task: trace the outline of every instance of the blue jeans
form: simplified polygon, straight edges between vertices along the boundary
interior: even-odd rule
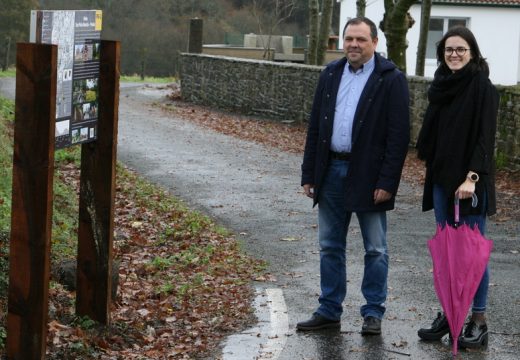
[[[436,223],[443,226],[447,223],[453,226],[454,220],[448,214],[448,207],[455,206],[452,204],[448,204],[448,199],[444,190],[441,186],[434,184],[433,191],[433,198]],[[486,310],[489,282],[489,270],[487,265],[479,286],[473,300],[472,312],[477,313],[484,313]],[[482,214],[478,215],[472,215],[460,216],[460,223],[465,223],[472,227],[477,226],[483,236],[485,234],[486,224],[486,198],[482,199],[478,201],[483,201],[482,208]]]
[[[331,320],[339,320],[343,310],[342,304],[346,294],[346,237],[352,214],[353,213],[346,210],[346,178],[349,162],[341,160],[332,160],[320,190],[319,201],[319,229],[321,292],[319,299],[320,306],[315,312]],[[388,259],[386,237],[386,212],[364,212],[356,213],[360,225],[365,251],[364,260],[365,266],[361,291],[367,303],[360,308],[362,317],[372,316],[381,319],[385,311],[385,304],[387,292]]]

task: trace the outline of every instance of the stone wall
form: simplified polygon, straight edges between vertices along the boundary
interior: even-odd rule
[[[520,91],[512,87],[498,86],[500,97],[500,105],[497,125],[496,144],[496,160],[498,168],[504,168],[512,170],[520,170]]]
[[[322,67],[305,65],[195,54],[181,54],[181,89],[183,98],[187,101],[250,115],[257,115],[273,119],[306,122],[311,110],[315,87]],[[509,87],[498,87],[501,96],[497,132],[497,165],[502,168],[520,170],[520,93]],[[430,81],[421,77],[409,76],[411,127],[411,139],[414,146],[427,104],[426,92]]]
[[[313,95],[321,67],[297,64],[245,59],[207,55],[183,54],[181,58],[181,88],[183,100],[252,115],[258,115],[274,119],[287,120],[306,121],[312,104]]]

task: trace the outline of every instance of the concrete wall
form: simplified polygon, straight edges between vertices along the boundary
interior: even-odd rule
[[[305,57],[305,49],[301,48],[293,48],[291,54],[286,54],[276,51],[272,48],[269,49],[269,53],[264,57],[265,49],[260,47],[241,47],[217,44],[213,44],[209,45],[203,45],[202,54],[232,57],[262,60],[287,61],[304,63]],[[342,50],[326,50],[324,63],[327,63],[345,56]]]
[[[249,47],[266,48],[269,42],[269,48],[273,48],[278,53],[288,54],[292,54],[293,44],[293,37],[291,36],[271,35],[270,40],[268,35],[246,34],[244,36],[244,42],[243,47]]]
[[[220,56],[235,57],[245,59],[272,60],[274,56],[274,49],[270,49],[266,52],[263,48],[253,47],[240,47],[221,45],[203,45],[202,52],[203,54]]]
[[[257,115],[280,120],[293,120],[299,122],[307,122],[310,112],[316,85],[322,67],[297,64],[273,62],[195,54],[181,54],[181,88],[183,100],[251,115]],[[510,87],[498,86],[501,97],[497,133],[497,164],[502,167],[513,169],[520,169],[520,92]],[[420,129],[427,104],[426,90],[431,80],[425,78],[408,76],[410,92],[411,136],[413,145]]]

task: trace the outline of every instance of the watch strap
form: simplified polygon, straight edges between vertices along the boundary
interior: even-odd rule
[[[472,173],[467,175],[467,179],[470,180],[470,181],[475,183],[479,181],[479,175],[476,173]]]

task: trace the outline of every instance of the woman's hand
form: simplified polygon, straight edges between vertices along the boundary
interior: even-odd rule
[[[466,179],[458,188],[455,193],[456,197],[457,195],[459,199],[466,199],[471,198],[473,194],[475,191],[475,182],[472,181],[468,179]]]

